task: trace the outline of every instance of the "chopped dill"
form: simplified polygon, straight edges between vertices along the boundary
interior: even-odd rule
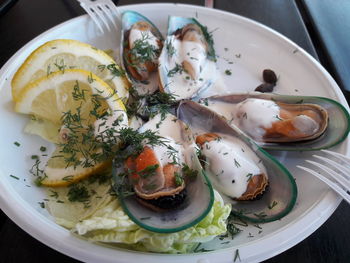
[[[278,115],[274,115],[276,116],[274,117],[280,121],[282,121],[282,120]]]
[[[236,262],[237,260],[241,261],[240,254],[239,253],[239,249],[237,249],[235,250],[234,261],[232,262]]]
[[[76,184],[74,184],[69,187],[68,196],[68,200],[71,202],[86,202],[89,200],[90,196],[90,195],[86,187],[82,185]]]
[[[172,44],[172,41],[171,40],[167,40],[166,47],[168,54],[169,57],[172,57],[176,52],[176,50]]]
[[[160,48],[149,43],[147,40],[151,39],[152,37],[150,34],[146,33],[142,33],[142,37],[133,42],[133,47],[125,52],[124,58],[128,64],[134,67],[139,68],[144,71],[143,66],[139,66],[147,62],[152,62],[158,58],[161,52]]]
[[[49,191],[52,193],[48,196],[58,199],[57,198],[59,197],[58,192],[54,191],[50,189]]]
[[[239,162],[234,158],[234,163],[237,168],[239,168],[241,166]]]
[[[207,27],[200,24],[197,20],[193,18],[194,21],[200,28],[206,41],[208,44],[208,50],[207,55],[211,60],[216,61],[216,56],[215,51],[213,47],[214,47],[214,42],[212,34],[214,32],[209,32]]]
[[[180,173],[176,172],[175,171],[175,176],[174,181],[175,179],[175,185],[177,186],[181,186],[183,184],[184,180]]]
[[[182,171],[185,177],[185,178],[189,178],[191,180],[195,179],[198,175],[198,171],[190,168],[187,164],[183,163],[182,164]]]
[[[181,65],[177,63],[176,63],[174,68],[168,71],[167,75],[168,77],[172,77],[176,74],[182,74],[185,70],[182,65]]]
[[[263,212],[259,212],[261,213],[254,213],[254,215],[260,219],[265,219],[263,218],[267,217],[267,214]]]
[[[268,207],[270,210],[274,208],[278,203],[278,202],[274,200],[269,206],[268,204]]]
[[[247,182],[248,182],[252,179],[253,175],[252,173],[248,173],[246,176],[247,178]]]
[[[64,72],[67,67],[67,65],[65,65],[64,59],[61,59],[58,63],[57,58],[54,64],[59,71],[62,71],[63,74]]]
[[[87,80],[89,84],[93,83],[95,80],[93,77],[91,71],[90,74],[88,76]]]
[[[9,176],[17,180],[21,179],[20,178],[11,174]]]

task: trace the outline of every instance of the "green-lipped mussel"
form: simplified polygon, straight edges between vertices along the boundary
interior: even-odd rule
[[[169,19],[168,30],[168,34],[161,54],[159,58],[159,69],[160,89],[164,92],[173,94],[177,100],[193,98],[197,96],[203,91],[211,86],[215,81],[217,77],[216,58],[211,35],[204,26],[199,23],[196,19],[172,16]]]
[[[238,129],[230,126],[225,119],[214,112],[196,102],[185,100],[180,103],[177,113],[179,118],[189,125],[193,133],[197,135],[197,142],[201,148],[201,157],[204,169],[213,185],[213,187],[221,193],[226,201],[232,203],[233,212],[241,217],[254,222],[267,222],[276,220],[281,218],[291,211],[295,203],[297,195],[297,189],[296,184],[293,178],[286,168],[257,145],[248,137]]]
[[[197,223],[206,216],[212,207],[214,195],[210,182],[204,173],[197,156],[197,150],[190,128],[173,115],[169,114],[165,117],[159,114],[145,124],[139,129],[139,133],[146,133],[153,132],[158,138],[156,143],[150,140],[145,140],[141,151],[131,155],[124,163],[114,163],[114,177],[118,196],[126,213],[134,222],[142,227],[151,231],[165,233],[176,232],[192,226]]]
[[[139,13],[132,11],[125,11],[122,16],[121,51],[121,59],[122,65],[126,72],[129,79],[134,85],[137,90],[140,94],[152,93],[158,90],[158,76],[157,72],[158,66],[158,59],[163,47],[163,38],[160,32],[154,24],[148,19]]]
[[[347,136],[349,132],[349,115],[346,109],[337,102],[328,98],[305,96],[296,96],[260,93],[247,93],[211,97],[201,100],[201,103],[213,111],[224,117],[231,126],[236,126],[244,132],[263,148],[276,150],[297,151],[319,150],[331,147],[343,141]]]

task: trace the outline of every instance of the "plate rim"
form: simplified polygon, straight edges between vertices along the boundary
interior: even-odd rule
[[[112,249],[76,238],[71,238],[71,233],[67,230],[53,222],[43,215],[21,202],[17,202],[16,209],[11,208],[11,204],[6,198],[13,188],[5,176],[0,176],[0,192],[1,208],[7,216],[26,232],[44,244],[64,254],[79,260],[90,262],[98,260],[100,262],[115,262],[114,256],[118,253],[118,261],[127,263],[131,256],[136,260],[142,260],[145,262],[163,262],[164,258],[169,262],[183,262],[183,258],[187,258],[194,262],[203,259],[216,261],[219,255],[222,260],[229,258],[230,262],[235,248],[240,250],[242,261],[256,262],[270,258],[288,249],[307,237],[312,233],[328,219],[338,206],[342,199],[330,190],[325,192],[320,199],[304,212],[303,221],[310,223],[302,232],[295,224],[296,219],[276,231],[248,244],[258,247],[267,240],[273,240],[277,233],[289,233],[288,238],[285,239],[272,249],[263,249],[264,252],[257,255],[246,255],[247,249],[239,245],[238,246],[200,254],[171,255],[137,252],[119,249]],[[302,48],[288,38],[274,30],[260,23],[248,18],[226,11],[215,9],[210,9],[200,6],[184,4],[170,3],[156,3],[154,4],[137,4],[120,6],[123,10],[153,6],[158,7],[168,8],[173,5],[185,8],[192,8],[199,9],[204,12],[223,14],[228,15],[262,30],[268,31],[283,41],[288,43],[298,49],[309,62],[315,66],[330,83],[337,98],[345,107],[349,112],[349,108],[344,96],[335,81],[316,59],[315,59]],[[0,76],[7,76],[7,72],[16,67],[14,62],[29,48],[41,39],[67,25],[88,19],[88,15],[85,14],[68,20],[57,25],[45,31],[27,43],[14,54],[3,66],[0,70]],[[43,224],[39,229],[25,220],[25,219],[34,215]],[[46,231],[43,226],[48,227],[48,230],[56,230],[57,237],[53,239],[53,233]],[[315,207],[322,208],[322,214],[321,216],[315,211]],[[347,145],[346,150],[348,154],[350,150],[349,140],[346,140]],[[11,192],[15,194],[16,199],[22,199],[20,195],[16,192]],[[1,77],[0,80],[2,79],[6,81],[5,77]],[[90,250],[91,246],[95,249]]]

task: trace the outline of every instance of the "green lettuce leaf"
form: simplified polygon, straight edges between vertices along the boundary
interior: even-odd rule
[[[141,228],[129,219],[116,199],[112,200],[109,204],[98,210],[90,217],[81,221],[75,225],[73,232],[83,236],[92,241],[120,244],[124,247],[137,250],[166,253],[186,253],[192,251],[195,246],[200,242],[206,242],[213,239],[213,238],[226,232],[226,220],[229,215],[231,210],[231,206],[223,203],[221,196],[215,191],[215,199],[213,207],[207,216],[200,222],[194,226],[179,232],[168,234],[163,234],[151,232]]]

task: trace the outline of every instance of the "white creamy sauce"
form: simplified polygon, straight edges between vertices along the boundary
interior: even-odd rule
[[[175,36],[169,36],[166,42],[171,44],[174,49],[174,54],[170,54],[167,52],[162,52],[160,59],[160,64],[164,63],[164,67],[166,68],[165,73],[168,76],[163,76],[166,80],[164,84],[168,93],[174,94],[177,100],[189,98],[196,96],[198,93],[212,85],[216,80],[218,73],[217,67],[215,63],[207,58],[206,52],[202,45],[196,42],[190,41],[181,41],[175,38]],[[183,62],[186,61],[192,66],[195,78],[193,78],[187,73],[182,70],[175,70],[178,64],[183,70]],[[165,46],[164,50],[166,50]]]
[[[221,140],[213,140],[202,145],[202,153],[206,158],[207,163],[205,169],[208,170],[211,176],[211,180],[216,189],[233,198],[238,198],[245,193],[248,184],[251,177],[262,173],[266,174],[266,170],[260,162],[259,164],[259,159],[253,151],[243,142],[237,138],[229,138],[222,136]]]
[[[159,86],[159,81],[158,72],[152,72],[149,76],[149,77],[146,84],[144,81],[144,83],[138,82],[133,83],[133,86],[136,90],[139,95],[153,94],[154,92],[158,90]]]
[[[193,152],[193,148],[195,145],[192,139],[189,141],[185,134],[184,127],[182,121],[177,119],[174,115],[168,114],[164,120],[161,120],[161,115],[159,114],[152,119],[143,125],[139,130],[141,132],[145,132],[146,130],[150,130],[156,132],[159,136],[165,137],[164,141],[166,145],[157,145],[153,146],[153,150],[155,151],[156,155],[162,166],[175,161],[179,164],[186,163],[188,164],[191,163],[190,157]]]
[[[212,110],[223,116],[228,120],[229,124],[233,124],[237,126],[246,133],[253,138],[257,140],[261,140],[266,132],[265,129],[271,128],[273,123],[280,120],[279,117],[280,108],[276,103],[270,100],[258,99],[252,98],[248,98],[242,102],[235,104],[217,101],[209,101],[208,107]]]
[[[142,31],[137,29],[131,29],[129,35],[129,42],[132,49],[135,45],[135,42],[139,40],[143,40],[143,42],[147,43],[151,46],[153,46],[157,48],[159,48],[159,46],[156,38],[151,31],[147,30]]]

